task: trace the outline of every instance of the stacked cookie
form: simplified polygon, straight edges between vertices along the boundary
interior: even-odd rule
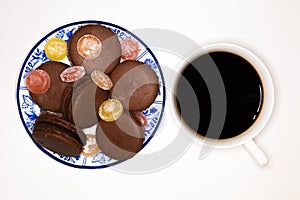
[[[82,153],[83,148],[86,143],[86,136],[83,129],[96,126],[96,142],[101,151],[111,158],[119,160],[125,160],[132,157],[141,150],[144,139],[144,131],[147,121],[141,112],[149,107],[154,101],[158,93],[159,86],[157,76],[150,66],[134,60],[124,60],[123,50],[117,36],[109,29],[100,24],[82,26],[75,32],[66,44],[58,38],[48,41],[45,46],[46,55],[52,60],[41,65],[30,73],[26,79],[26,85],[34,102],[43,110],[36,120],[32,135],[33,139],[40,145],[52,151],[65,156],[77,156]],[[71,65],[60,62],[66,54]]]

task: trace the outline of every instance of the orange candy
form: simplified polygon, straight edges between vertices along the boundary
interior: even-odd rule
[[[113,84],[110,78],[103,72],[98,70],[94,70],[91,74],[91,77],[94,83],[99,87],[104,90],[110,90],[112,88]]]
[[[94,156],[100,151],[98,146],[96,142],[96,136],[92,134],[86,134],[87,138],[87,142],[85,146],[83,148],[82,155],[89,157],[93,157]]]
[[[81,56],[86,59],[93,59],[99,56],[101,52],[102,48],[102,45],[100,40],[95,36],[90,34],[86,34],[79,38],[78,42],[77,43],[77,51],[80,55]]]
[[[47,92],[50,87],[50,77],[46,71],[42,70],[34,70],[27,76],[26,81],[26,85],[29,91],[35,94],[42,94],[46,92]]]

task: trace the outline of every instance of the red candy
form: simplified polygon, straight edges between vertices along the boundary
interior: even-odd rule
[[[50,87],[50,77],[46,71],[42,70],[34,70],[27,76],[26,81],[26,85],[29,91],[35,94],[42,94],[46,92],[47,92]]]
[[[82,66],[74,66],[72,67],[66,68],[60,75],[61,80],[64,82],[74,82],[82,78],[85,74],[86,73],[84,67]]]
[[[121,58],[124,60],[134,60],[138,57],[140,49],[139,48],[139,43],[135,40],[131,38],[125,38],[120,41],[122,50],[122,54]]]
[[[130,113],[131,117],[135,120],[138,125],[143,127],[145,129],[147,127],[148,123],[148,121],[146,117],[142,112],[136,111],[131,111]]]

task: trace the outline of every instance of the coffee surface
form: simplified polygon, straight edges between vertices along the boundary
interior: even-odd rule
[[[182,72],[177,84],[176,93],[178,111],[182,118],[189,127],[200,135],[215,139],[226,139],[234,137],[241,134],[251,127],[257,118],[261,110],[263,101],[263,86],[259,75],[253,66],[245,59],[238,55],[232,53],[219,51],[221,52],[213,52],[200,56],[190,63]],[[223,80],[226,94],[226,110],[224,126],[222,131],[218,133],[217,132],[207,135],[209,126],[212,127],[218,122],[211,121],[212,111],[212,104],[209,88],[205,81],[206,80],[213,77],[204,77],[200,72],[204,66],[209,69],[216,66]],[[216,113],[221,114],[225,113]]]

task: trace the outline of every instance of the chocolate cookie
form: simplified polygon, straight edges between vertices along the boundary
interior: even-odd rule
[[[63,96],[62,105],[62,112],[65,118],[72,122],[77,126],[81,128],[86,128],[90,127],[94,125],[98,122],[98,111],[99,107],[108,97],[108,93],[96,86],[89,76],[86,76],[81,79],[65,89]]]
[[[124,108],[131,111],[140,111],[145,109],[149,107],[154,101],[158,93],[159,84],[158,79],[155,73],[151,68],[151,67],[146,64],[136,61],[125,61],[117,66],[112,73],[110,77],[113,83],[113,86],[110,92],[111,97],[120,100]]]
[[[142,127],[137,125],[128,113],[123,113],[122,116],[113,122],[107,122],[100,120],[97,126],[96,133],[96,140],[99,147],[103,152],[103,153],[112,158],[118,160],[124,160],[128,159],[132,157],[141,150],[143,144],[144,138],[144,132]]]
[[[91,73],[95,69],[102,71],[106,73],[109,73],[119,64],[121,55],[121,46],[117,36],[109,29],[101,25],[95,25],[86,25],[81,27],[73,34],[68,42],[68,57],[71,63],[78,66],[84,66],[87,73]]]
[[[59,75],[60,75],[62,71],[69,67],[69,65],[59,62],[51,61],[47,61],[49,62],[44,63],[37,68],[38,69],[46,71],[50,77],[50,86],[46,93],[41,94],[37,94],[30,92],[29,93],[32,99],[38,106],[44,110],[56,112],[60,112],[60,106],[62,94],[69,83],[62,82]]]
[[[35,122],[35,126],[32,133],[33,138],[38,144],[47,149],[62,155],[71,157],[79,155],[81,153],[83,145],[87,144],[86,143],[86,136],[81,129],[77,128],[74,124],[70,122],[65,120],[60,114],[46,111],[41,113],[38,117]]]

